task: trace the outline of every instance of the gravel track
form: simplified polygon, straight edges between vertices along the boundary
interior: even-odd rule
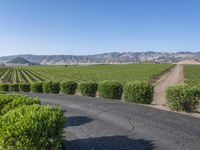
[[[160,106],[160,107],[165,106],[166,106],[166,101],[165,97],[166,89],[170,86],[171,86],[184,83],[184,79],[183,66],[181,65],[177,65],[171,69],[166,73],[159,78],[154,84],[154,102],[153,100],[152,104]]]

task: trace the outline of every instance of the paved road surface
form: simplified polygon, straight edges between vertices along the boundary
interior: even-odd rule
[[[161,110],[141,105],[125,103],[117,100],[113,101],[86,97],[77,96],[55,95],[51,94],[47,95],[43,94],[28,94],[32,96],[39,96],[43,104],[57,104],[61,106],[65,112],[65,114],[68,118],[68,123],[65,129],[65,143],[66,149],[75,150],[150,150],[154,149],[171,150],[200,150],[200,119],[185,115]]]

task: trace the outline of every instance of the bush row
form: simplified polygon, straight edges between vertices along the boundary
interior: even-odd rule
[[[27,96],[16,94],[0,94],[0,149],[8,149],[25,150],[29,149],[34,150],[42,150],[46,149],[51,150],[57,150],[61,149],[61,145],[63,138],[63,128],[65,123],[65,119],[62,112],[60,108],[56,107],[46,106],[41,106],[39,98],[32,98]]]
[[[0,91],[6,91],[4,92],[11,91],[30,92],[30,91],[34,93],[60,93],[71,94],[71,95],[75,94],[77,89],[79,91],[81,95],[94,97],[97,95],[102,98],[111,99],[120,99],[123,97],[125,101],[137,103],[144,103],[148,104],[152,102],[153,98],[153,87],[147,82],[135,81],[126,83],[124,86],[119,82],[117,81],[103,81],[99,83],[91,82],[82,82],[78,84],[77,83],[73,81],[69,81],[63,82],[62,83],[49,81],[48,82],[41,83],[43,82],[38,82],[30,84],[0,84]]]
[[[172,110],[180,111],[184,111],[191,112],[195,111],[199,104],[200,96],[200,87],[194,86],[190,86],[186,84],[182,84],[184,85],[173,86],[168,88],[166,92],[166,96],[168,105]]]

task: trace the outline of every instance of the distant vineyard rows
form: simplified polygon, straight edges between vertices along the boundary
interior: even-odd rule
[[[154,77],[173,66],[174,65],[168,64],[129,64],[125,65],[93,65],[71,66],[39,66],[17,67],[1,67],[0,70],[0,82],[3,83],[23,83],[30,82],[28,83],[37,82],[42,82],[48,80],[57,81],[61,82],[62,81],[70,80],[78,82],[85,81],[93,81],[97,82],[105,80],[117,80],[123,83],[133,80],[150,80]]]
[[[200,65],[185,65],[184,68],[184,72],[185,82],[190,85],[200,85]]]
[[[28,83],[35,82],[41,82],[46,80],[49,79],[48,77],[40,75],[39,73],[36,73],[30,70],[30,69],[18,67],[2,67],[4,68],[0,68],[0,82],[3,83],[23,83],[30,82]]]

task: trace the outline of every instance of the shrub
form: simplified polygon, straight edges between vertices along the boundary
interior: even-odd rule
[[[30,92],[30,84],[28,83],[22,83],[20,84],[19,85],[19,90],[22,92]]]
[[[94,82],[83,82],[79,84],[78,88],[82,95],[84,96],[88,96],[95,97],[96,95],[97,90],[98,86],[98,84]]]
[[[144,81],[131,81],[127,83],[126,83],[124,87],[124,100],[129,102],[138,103],[150,104],[153,100],[153,95],[154,91],[153,86],[151,86],[148,82]]]
[[[9,91],[12,91],[19,92],[19,84],[9,84]]]
[[[77,83],[73,81],[65,81],[67,82],[62,82],[60,86],[61,86],[61,92],[63,93],[72,95],[75,94],[77,86]]]
[[[13,109],[14,109],[19,106],[24,105],[40,104],[40,100],[38,98],[34,98],[22,95],[15,95],[17,94],[13,95],[14,96],[10,97],[9,101],[7,101],[6,105],[4,105],[0,111],[1,116],[2,115]]]
[[[56,107],[46,106],[35,105],[32,105],[28,106],[22,106],[10,111],[3,116],[1,117],[0,124],[0,148],[3,149],[28,150],[26,149],[35,150],[60,150],[61,148],[61,143],[63,139],[63,128],[65,124],[65,119],[63,115],[63,113],[60,108]]]
[[[0,91],[4,92],[8,92],[9,90],[9,85],[7,84],[0,84]]]
[[[121,99],[123,91],[123,87],[121,83],[116,81],[102,81],[104,82],[100,82],[98,87],[99,95],[99,96],[103,98],[114,99]]]
[[[14,98],[17,98],[21,96],[22,95],[16,94],[0,94],[0,109],[1,111],[4,107],[4,106],[13,101]]]
[[[47,81],[49,82],[44,82],[43,85],[43,92],[48,93],[59,93],[60,91],[60,84],[61,83],[57,82]]]
[[[36,83],[32,83],[30,87],[31,92],[36,93],[42,93],[43,91],[43,83],[41,82],[34,82]]]
[[[190,112],[195,111],[199,103],[200,97],[200,88],[195,86],[183,85],[179,85],[177,86],[173,86],[168,88],[166,92],[166,96],[168,105],[172,110],[181,111],[185,111]]]

